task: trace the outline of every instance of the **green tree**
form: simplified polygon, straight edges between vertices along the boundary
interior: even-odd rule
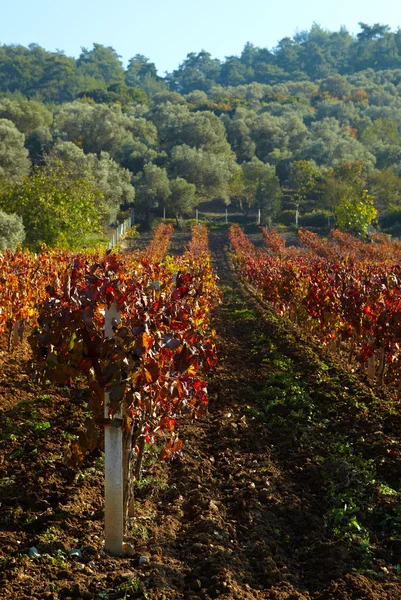
[[[268,179],[267,178],[258,185],[255,198],[255,206],[261,210],[262,220],[263,221],[270,225],[279,212],[281,207],[282,193],[278,178],[275,176]]]
[[[243,186],[241,196],[245,203],[247,209],[255,205],[263,211],[271,216],[275,216],[276,210],[279,205],[281,197],[281,190],[274,166],[264,163],[255,157],[250,161],[242,164],[243,182]]]
[[[290,186],[293,191],[296,204],[296,223],[298,226],[298,213],[300,206],[306,199],[309,194],[315,189],[317,181],[320,175],[320,171],[313,161],[301,160],[297,161],[294,161],[291,167],[290,174]]]
[[[401,178],[390,169],[386,169],[381,171],[376,170],[369,175],[369,190],[374,198],[375,207],[376,207],[380,215],[384,214],[389,211],[400,208],[401,204]]]
[[[82,179],[74,179],[69,172],[64,170],[61,164],[55,167],[36,168],[32,176],[28,177],[17,183],[4,183],[0,190],[0,209],[9,214],[16,213],[22,218],[26,233],[26,244],[33,249],[37,249],[44,243],[52,247],[76,247],[84,244],[88,235],[100,230],[100,225],[103,219],[103,199],[100,193],[96,191],[92,183]]]
[[[374,147],[379,142],[390,144],[395,144],[399,145],[401,140],[397,125],[394,119],[380,117],[373,122],[372,124],[367,126],[362,133],[361,138],[362,142],[370,147]]]
[[[100,44],[94,43],[92,49],[82,48],[82,51],[77,61],[78,68],[85,74],[105,82],[107,86],[112,84],[124,82],[124,71],[120,57],[112,47],[106,47]]]
[[[361,161],[370,167],[373,167],[375,163],[375,158],[362,143],[355,139],[348,128],[342,128],[340,123],[334,118],[325,118],[321,121],[312,123],[309,129],[307,138],[296,154],[296,159],[313,160],[319,165],[336,166],[344,162]]]
[[[157,208],[166,206],[166,202],[171,193],[170,188],[169,179],[166,170],[150,163],[144,166],[143,172],[138,175],[135,180],[136,198],[136,209],[139,214],[144,220],[145,226],[149,226],[152,212]]]
[[[97,105],[91,102],[81,100],[64,104],[56,110],[53,126],[53,134],[56,139],[73,142],[87,153],[98,153],[105,151],[113,155],[122,145],[133,141],[133,136],[129,130],[130,118],[123,113],[121,106],[117,104],[110,106],[102,104]]]
[[[86,154],[72,142],[57,142],[46,159],[47,164],[56,164],[61,161],[64,166],[71,172],[73,177],[77,179],[85,179],[93,183],[94,187],[100,191],[104,199],[105,215],[106,219],[105,226],[115,222],[121,206],[127,207],[133,202],[135,195],[135,190],[131,183],[131,174],[128,170],[121,167],[117,162],[113,160],[107,152],[101,152],[99,156],[92,153]]]
[[[198,53],[189,53],[183,62],[173,73],[168,76],[168,80],[172,88],[182,94],[187,94],[196,89],[205,91],[209,89],[211,85],[219,76],[221,65],[220,60],[212,58],[209,52],[203,50]]]
[[[234,151],[239,162],[248,161],[252,159],[255,155],[256,146],[255,142],[251,139],[250,130],[244,119],[239,117],[237,118],[231,118],[227,115],[223,115],[221,119],[226,129],[227,138],[232,150]]]
[[[0,178],[5,178],[11,181],[16,181],[28,175],[30,167],[30,161],[28,157],[28,152],[24,146],[25,137],[10,120],[4,119],[0,119]]]
[[[177,178],[170,180],[170,187],[171,193],[166,202],[166,209],[175,215],[178,226],[180,216],[189,215],[192,213],[198,202],[196,195],[196,186],[187,182],[185,179],[178,177]]]
[[[217,198],[223,199],[224,201],[229,202],[232,188],[237,174],[240,168],[234,160],[233,155],[216,154],[184,145],[174,147],[171,153],[170,169],[174,177],[181,177],[196,186],[197,194],[199,200],[211,200]]]
[[[319,88],[319,91],[322,93],[326,92],[330,96],[341,100],[350,94],[352,87],[351,85],[345,77],[340,75],[333,75],[321,81]]]
[[[150,60],[141,54],[137,54],[129,60],[125,74],[125,81],[127,85],[132,87],[137,86],[141,87],[147,75],[157,80],[157,71],[156,67],[154,63],[149,61]]]
[[[14,252],[18,246],[22,245],[25,238],[25,231],[21,217],[15,214],[7,214],[0,210],[0,251],[4,251],[5,249],[9,249]]]
[[[345,203],[349,201],[356,203],[360,199],[367,184],[364,169],[364,164],[359,161],[341,163],[334,168],[328,168],[322,175],[321,181],[319,183],[319,191],[322,198],[322,206],[334,213],[337,206]]]
[[[359,234],[365,236],[369,225],[377,216],[378,212],[376,208],[374,207],[373,196],[369,195],[367,190],[364,190],[359,198],[345,198],[337,204],[335,210],[336,224],[339,229],[350,232]]]
[[[7,98],[0,99],[0,119],[7,119],[13,122],[14,124],[21,133],[27,134],[35,130],[50,126],[53,120],[53,114],[45,105],[37,101],[24,99],[18,100]]]

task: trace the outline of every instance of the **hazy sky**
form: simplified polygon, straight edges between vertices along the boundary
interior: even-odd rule
[[[129,58],[138,53],[143,54],[156,63],[160,75],[177,67],[189,52],[196,52],[205,49],[215,57],[222,59],[226,56],[240,54],[247,40],[260,47],[273,48],[279,39],[292,35],[298,30],[309,29],[314,21],[324,28],[333,31],[338,30],[343,24],[353,35],[359,31],[358,22],[387,24],[394,30],[401,26],[401,0],[382,0],[378,2],[363,0],[252,0],[242,1],[236,0],[119,0],[0,0],[0,44],[27,44],[34,42],[49,50],[64,50],[67,55],[77,57],[82,46],[91,48],[94,42],[114,47],[121,56],[125,65]]]

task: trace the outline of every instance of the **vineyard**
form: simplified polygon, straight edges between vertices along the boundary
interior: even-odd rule
[[[296,247],[289,246],[276,231],[260,229],[251,239],[236,224],[228,230],[208,231],[202,224],[180,233],[161,223],[146,244],[127,234],[120,247],[106,253],[75,254],[44,249],[37,255],[22,251],[0,253],[0,400],[1,406],[0,519],[2,598],[96,599],[141,598],[156,600],[222,598],[244,600],[391,599],[401,597],[400,433],[399,400],[401,361],[401,245],[377,234],[368,244],[336,231],[325,241],[308,231],[300,231]],[[108,524],[109,441],[120,439],[121,465],[111,462],[113,477],[121,466],[121,518],[123,541],[121,553],[108,550],[108,527],[115,539],[120,517]]]
[[[267,252],[257,251],[238,226],[233,226],[229,233],[234,252],[234,258],[242,275],[280,315],[286,317],[318,338],[334,352],[342,352],[346,363],[352,364],[353,359],[367,368],[369,379],[398,384],[400,380],[401,366],[401,272],[400,268],[401,248],[399,242],[389,242],[387,236],[377,234],[370,244],[356,240],[349,235],[336,230],[332,234],[332,240],[324,241],[311,231],[300,231],[299,236],[303,248],[285,247],[285,241],[274,231],[263,231]]]

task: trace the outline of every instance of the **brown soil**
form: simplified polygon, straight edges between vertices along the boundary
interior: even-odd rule
[[[29,349],[25,345],[10,356],[0,347],[0,538],[1,598],[71,599],[144,598],[151,600],[195,599],[344,600],[400,599],[401,530],[399,504],[401,434],[399,410],[388,392],[369,388],[361,375],[346,370],[326,356],[317,344],[279,320],[237,283],[228,263],[226,234],[212,232],[209,240],[225,299],[214,317],[220,361],[209,383],[210,409],[207,419],[181,425],[184,453],[169,464],[160,464],[148,453],[142,481],[136,487],[136,515],[130,524],[130,556],[115,559],[103,553],[102,454],[95,450],[78,470],[68,466],[68,442],[83,426],[88,395],[85,388],[48,388],[31,382]],[[334,519],[334,510],[356,505],[357,527],[347,514]],[[178,253],[188,238],[185,233],[175,237],[173,251]],[[32,559],[27,550],[35,546],[41,556]],[[69,557],[72,549],[81,549],[82,557]]]

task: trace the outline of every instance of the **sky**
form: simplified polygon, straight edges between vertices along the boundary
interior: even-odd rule
[[[143,54],[155,63],[160,76],[177,68],[189,52],[198,52],[203,49],[211,53],[213,57],[222,59],[226,56],[239,55],[247,41],[259,47],[273,48],[280,39],[310,28],[314,21],[328,31],[338,31],[341,26],[345,26],[351,34],[356,34],[359,30],[358,22],[387,24],[394,30],[401,28],[401,2],[397,0],[382,0],[378,2],[363,0],[266,0],[205,0],[198,2],[187,0],[0,0],[0,44],[23,44],[36,43],[50,51],[62,50],[69,56],[78,57],[82,47],[91,48],[94,42],[113,47],[121,57],[125,66],[130,58],[136,54]]]

